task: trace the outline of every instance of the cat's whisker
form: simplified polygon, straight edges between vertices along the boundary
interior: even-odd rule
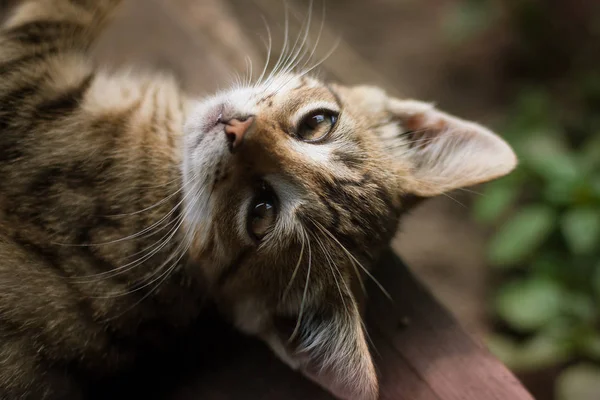
[[[487,196],[486,193],[483,193],[475,190],[464,188],[457,188],[456,190],[464,191],[465,192],[476,195],[484,197]]]
[[[92,247],[103,246],[117,243],[141,237],[144,237],[145,233],[151,232],[155,229],[166,220],[168,219],[170,215],[177,211],[181,205],[185,202],[186,198],[191,194],[187,192],[182,198],[173,208],[157,221],[139,231],[134,234],[129,235],[121,238],[108,241],[104,242],[88,243],[79,244],[69,243],[51,242],[51,244],[60,246],[71,247]],[[181,186],[184,186],[188,183],[185,183]],[[192,179],[196,179],[195,175]]]
[[[310,30],[312,18],[313,1],[312,0],[309,2],[309,6],[306,20],[302,25],[295,44],[293,49],[295,49],[297,43],[302,35],[302,40],[294,54],[289,57],[287,64],[282,70],[282,74],[286,74],[293,70],[293,69],[303,58],[306,55],[307,51],[306,45]]]
[[[338,242],[336,243],[341,247],[344,252],[344,253],[350,262],[351,265],[358,280],[358,282],[363,293],[367,293],[367,289],[360,273],[356,264],[353,259],[349,257],[347,249]],[[325,235],[327,233],[323,231],[324,228],[319,224],[318,223],[317,229],[321,230]]]
[[[345,297],[341,289],[341,287],[336,274],[339,274],[342,281],[343,281],[343,277],[342,277],[338,267],[333,260],[329,251],[319,238],[318,236],[314,236],[317,243],[323,252],[325,256],[326,260],[335,282],[341,300],[345,309],[348,309],[345,301]]]
[[[253,63],[251,58],[249,57],[251,56],[246,56],[246,62],[248,66],[247,77],[244,81],[244,85],[248,87],[252,86],[251,85],[253,74]]]
[[[303,258],[306,238],[305,240],[305,234],[302,234],[301,237],[302,241],[301,242],[301,249],[299,257],[296,265],[293,271],[288,284],[285,289],[283,293],[282,300],[285,300],[291,288],[296,276]]]
[[[311,251],[310,234],[309,236],[303,228],[304,235],[307,241],[308,249],[308,265],[307,272],[304,289],[299,312],[296,324],[293,331],[288,340],[288,342],[292,342],[297,336],[301,326],[301,322],[304,314],[306,300],[310,278],[312,263],[312,255]]]
[[[296,37],[294,43],[285,56],[281,66],[279,74],[283,76],[286,72],[291,60],[296,56],[301,49],[300,41],[302,36],[302,32],[305,23],[303,22],[300,30]]]
[[[265,91],[269,90],[274,80],[278,73],[279,66],[280,66],[285,56],[288,45],[289,35],[289,7],[286,1],[284,1],[284,13],[285,15],[284,20],[285,20],[284,27],[284,38],[280,54],[278,58],[265,83]]]
[[[165,240],[161,242],[156,244],[156,249],[151,252],[153,253],[143,256],[131,263],[97,274],[82,276],[74,278],[74,282],[80,284],[92,283],[99,282],[113,278],[117,276],[128,272],[142,265],[160,251],[164,249],[169,243],[169,240]]]
[[[445,193],[440,193],[444,196],[450,199],[462,207],[466,209],[468,208],[467,206],[455,198],[450,195],[451,194]]]
[[[163,249],[176,234],[178,230],[184,222],[184,218],[180,218],[178,225],[172,228],[169,232],[169,236],[161,241],[156,243],[157,248],[154,249],[149,253],[133,261],[115,268],[95,274],[81,275],[72,278],[74,282],[87,283],[95,282],[111,278],[131,270],[142,264]]]
[[[174,223],[177,225],[171,229],[154,243],[148,246],[144,249],[128,256],[128,258],[154,248],[150,253],[144,255],[124,265],[112,269],[108,271],[104,271],[96,274],[82,275],[72,278],[77,282],[86,283],[108,279],[123,273],[129,271],[142,264],[164,248],[169,242],[176,235],[178,230],[184,222],[183,213],[157,231],[153,232],[150,236],[159,232],[167,226]],[[183,199],[164,217],[168,217],[173,211],[177,210]]]
[[[266,19],[263,15],[262,19],[266,29],[268,37],[267,54],[265,64],[261,73],[254,86],[256,87],[262,84],[270,63],[272,50],[272,37],[270,28]]]
[[[303,59],[307,52],[306,45],[310,31],[313,1],[311,0],[309,4],[309,9],[306,20],[302,23],[300,29],[293,46],[285,57],[284,60],[275,72],[275,79],[279,76],[286,76],[286,79],[279,83],[279,85],[271,91],[277,93],[291,81],[294,77],[288,73]],[[274,80],[270,86],[276,81]],[[300,37],[303,40],[300,42]]]
[[[165,261],[158,267],[154,271],[154,272],[137,283],[144,283],[144,284],[128,291],[113,293],[107,296],[97,296],[100,298],[114,298],[129,295],[145,288],[156,282],[158,282],[152,290],[151,290],[129,308],[119,315],[116,317],[118,317],[131,310],[158,289],[159,286],[167,279],[170,274],[177,266],[183,257],[185,256],[191,245],[190,235],[193,229],[189,225],[182,241],[180,241],[177,247]],[[174,258],[175,258],[178,252],[181,253],[175,262],[162,273],[159,272],[165,268],[163,267]],[[197,200],[197,198],[192,203],[193,206]],[[178,230],[181,225],[180,223],[177,230]],[[160,273],[158,277],[155,276]]]
[[[232,83],[231,85],[233,89],[241,87],[240,86],[240,80],[241,80],[239,71],[236,71],[229,73],[229,79]]]
[[[318,67],[326,61],[337,49],[341,42],[341,37],[338,37],[338,38],[332,47],[324,57],[322,58],[312,66],[305,70],[299,73],[299,77],[305,76],[313,70]]]
[[[183,185],[173,193],[164,198],[156,203],[150,206],[140,210],[130,213],[126,213],[114,214],[102,215],[105,217],[123,217],[130,216],[142,213],[148,211],[161,205],[165,203],[173,197],[175,196],[183,190]]]
[[[166,269],[165,268],[173,259],[178,258],[170,267],[166,268],[167,270],[180,261],[186,253],[189,248],[189,245],[181,245],[185,242],[180,242],[176,249],[172,252],[166,260],[152,271],[152,273],[146,275],[141,279],[135,282],[134,288],[118,292],[114,292],[106,296],[97,296],[97,298],[113,298],[126,296],[137,292],[151,285],[160,279],[165,274],[160,272]]]
[[[304,63],[300,68],[300,70],[304,70],[308,64],[310,62],[311,62],[315,54],[321,39],[325,24],[325,3],[323,3],[322,9],[321,22],[318,33],[316,38],[315,43],[310,53],[306,59]]]
[[[138,190],[153,189],[162,188],[173,183],[177,181],[179,181],[183,178],[180,176],[176,176],[176,177],[163,183],[155,185],[139,186],[135,186],[132,188]]]
[[[180,254],[177,263],[185,253],[186,249],[181,250],[179,248],[160,265],[154,269],[152,273],[139,280],[135,282],[134,288],[128,289],[121,291],[112,292],[108,295],[104,295],[92,296],[94,298],[102,299],[106,299],[122,297],[135,293],[142,290],[151,285],[161,278],[165,272],[161,273],[164,269],[173,259],[177,257],[176,254]]]
[[[286,80],[283,81],[273,92],[277,92],[287,85],[295,76],[289,73],[296,69],[304,59],[303,66],[299,69],[303,70],[312,59],[318,47],[324,27],[325,19],[325,4],[323,4],[321,22],[316,41],[309,55],[309,49],[307,45],[309,42],[309,34],[312,23],[313,5],[313,1],[311,0],[309,4],[309,9],[307,15],[307,23],[302,25],[301,30],[304,29],[304,37],[302,43],[295,56],[290,60],[289,65],[280,72],[280,75],[288,75]]]
[[[342,250],[346,252],[347,255],[357,263],[357,264],[363,271],[378,287],[381,291],[389,300],[393,302],[393,298],[389,293],[377,279],[356,259],[352,253],[347,250],[345,246],[341,243],[339,241],[330,231],[321,225],[321,228],[324,229],[325,233],[331,237],[334,241],[338,243]]]
[[[362,317],[360,321],[362,329],[362,330],[367,340],[370,345],[370,351],[374,351],[377,355],[377,356],[381,356],[381,354],[376,345],[370,334],[369,330],[366,325],[366,324]]]
[[[239,88],[243,87],[245,82],[246,82],[248,74],[249,66],[248,60],[248,56],[245,56],[244,59],[244,70],[243,74],[240,74],[240,79],[238,83],[239,86],[237,87]]]
[[[153,243],[134,253],[128,254],[119,259],[121,260],[127,260],[137,256],[155,247],[165,239],[171,232],[173,228],[169,228],[167,232]],[[168,228],[170,226],[175,224],[180,220],[177,218],[173,218],[173,219],[153,232],[146,235],[139,237],[142,238],[148,238],[157,234],[163,230]]]
[[[134,253],[123,256],[122,260],[130,259],[143,253],[154,247],[164,239],[168,236],[172,228],[171,228],[162,236],[154,243]],[[179,220],[178,218],[173,218],[173,219],[155,231],[150,234],[143,236],[143,238],[151,237],[152,236],[172,225],[177,224]]]
[[[71,243],[51,242],[51,244],[59,246],[70,247],[95,247],[109,245],[141,237],[144,237],[145,233],[151,232],[156,228],[169,217],[172,213],[176,211],[176,208],[173,209],[167,213],[160,219],[149,226],[134,234],[129,235],[121,238],[109,241],[104,242],[90,243],[79,243],[81,244]],[[177,204],[181,204],[181,200],[180,202]]]
[[[348,252],[347,249],[336,240],[336,241],[339,246],[344,252],[351,264],[359,282],[362,292],[366,294],[366,288],[364,282],[356,264],[353,259],[348,256]],[[323,234],[327,234],[326,229],[320,224],[316,223],[315,225]]]
[[[286,46],[285,45],[286,51],[282,51],[283,59],[275,65],[271,73],[271,78],[265,90],[270,90],[277,93],[294,78],[293,76],[289,76],[289,72],[304,58],[307,52],[306,45],[309,35],[311,23],[313,2],[311,0],[309,4],[309,11],[306,19],[301,25],[300,30],[292,47]],[[285,41],[288,42],[289,36],[287,31],[289,24],[289,10],[286,5],[286,36]],[[280,76],[286,76],[286,79],[279,83],[277,87],[273,89],[272,86]]]
[[[178,264],[187,252],[188,248],[186,248],[181,254],[177,260],[164,272],[157,278],[154,279],[152,283],[158,281],[154,288],[147,293],[138,300],[133,304],[122,312],[118,314],[103,321],[105,323],[118,318],[122,316],[133,309],[143,301],[154,293],[170,275],[177,267]],[[128,293],[130,294],[138,290],[137,288]]]

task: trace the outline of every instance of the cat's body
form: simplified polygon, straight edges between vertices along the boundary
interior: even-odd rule
[[[342,397],[373,399],[378,389],[353,291],[364,272],[393,235],[407,195],[422,197],[503,175],[514,167],[514,155],[503,142],[481,127],[454,119],[421,103],[391,99],[377,89],[328,86],[302,75],[281,74],[252,87],[235,89],[200,103],[190,101],[172,78],[162,76],[108,75],[92,66],[84,55],[119,0],[38,0],[19,6],[0,32],[0,399],[77,399],[82,392],[74,376],[85,374],[98,377],[130,367],[140,349],[156,344],[160,330],[183,331],[197,316],[205,298],[210,295],[240,329],[263,338],[284,361],[325,384]],[[444,140],[477,166],[469,169],[444,154]],[[413,143],[434,138],[454,128],[463,135],[439,140],[432,150]],[[461,144],[472,141],[477,145],[461,152]]]
[[[42,393],[68,377],[56,377],[52,372],[75,360],[84,368],[98,374],[128,366],[133,360],[137,344],[154,321],[169,322],[175,327],[187,325],[196,316],[204,294],[195,281],[180,274],[180,266],[189,261],[178,248],[182,242],[173,229],[180,221],[181,140],[186,101],[173,79],[157,76],[136,76],[106,77],[75,51],[56,52],[69,36],[57,37],[54,43],[40,44],[44,30],[70,29],[68,25],[45,26],[41,22],[38,27],[17,28],[2,39],[0,57],[0,284],[0,399],[18,398],[27,392],[31,398],[43,398]],[[10,54],[11,39],[29,52]],[[135,264],[141,256],[152,269],[136,268]],[[166,235],[172,235],[174,241],[158,241]],[[151,290],[164,278],[159,290]],[[163,272],[175,267],[168,277]],[[119,273],[105,274],[120,267]]]

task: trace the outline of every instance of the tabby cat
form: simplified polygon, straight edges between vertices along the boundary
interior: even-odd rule
[[[377,398],[378,384],[360,316],[360,287],[374,261],[395,234],[399,218],[412,201],[499,177],[515,168],[516,156],[504,141],[484,127],[450,116],[423,102],[390,98],[380,89],[365,86],[351,87],[323,83],[303,71],[293,72],[285,58],[269,77],[202,99],[188,98],[172,77],[109,73],[94,67],[85,55],[117,6],[119,0],[19,0],[0,30],[0,399],[76,399],[84,397],[78,376],[101,376],[130,368],[154,323],[167,324],[173,332],[184,331],[199,314],[204,300],[210,297],[239,330],[263,339],[284,362],[325,385],[340,398],[369,400]]]

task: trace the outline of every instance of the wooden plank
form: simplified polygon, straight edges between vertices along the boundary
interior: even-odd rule
[[[367,312],[367,324],[374,347],[372,351],[381,379],[381,400],[532,400],[531,396],[508,370],[485,349],[467,334],[447,311],[437,303],[394,254],[390,250],[374,275],[393,296],[393,303],[377,290],[375,285],[369,284],[370,299]],[[201,399],[214,400],[253,399],[333,399],[328,394],[281,363],[259,342],[230,331],[216,343],[212,343],[214,360],[204,357],[203,363],[211,366],[207,371],[206,367],[191,372],[186,380],[167,398],[173,400]]]
[[[371,299],[368,316],[368,327],[380,330],[384,335],[383,341],[390,344],[398,353],[400,357],[393,362],[381,367],[384,369],[407,363],[426,384],[442,400],[481,400],[485,399],[506,400],[533,399],[507,368],[490,354],[483,346],[470,336],[412,275],[399,259],[390,252],[386,257],[375,275],[393,297],[393,304],[381,294],[373,292],[375,285],[370,286],[370,292],[374,294]]]

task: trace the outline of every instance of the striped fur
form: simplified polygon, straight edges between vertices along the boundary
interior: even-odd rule
[[[210,296],[239,329],[264,339],[281,358],[342,398],[369,400],[377,397],[377,379],[360,318],[361,284],[382,249],[389,243],[410,197],[424,197],[505,175],[517,162],[507,144],[483,127],[448,116],[423,103],[393,99],[377,88],[327,85],[304,74],[279,73],[248,86],[237,87],[206,99],[188,99],[172,77],[156,75],[108,74],[90,63],[85,54],[120,1],[116,0],[37,0],[20,2],[0,30],[0,398],[77,399],[84,395],[75,376],[98,377],[130,367],[140,346],[153,334],[149,326],[164,326],[173,332],[184,331],[199,313],[202,299]],[[272,187],[278,200],[278,218],[259,244],[246,231],[248,210],[260,179]],[[331,132],[321,144],[297,140],[297,125],[304,115],[314,109],[331,109],[340,115]],[[239,150],[230,151],[221,120],[253,115],[254,121]]]

